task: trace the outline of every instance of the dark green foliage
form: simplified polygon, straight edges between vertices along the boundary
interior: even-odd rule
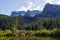
[[[45,18],[35,21],[34,22],[35,19],[30,17],[18,17],[18,16],[15,17],[7,16],[0,16],[0,29],[4,29],[2,30],[9,29],[13,29],[14,25],[16,22],[16,18],[17,17],[19,18],[18,19],[18,25],[17,23],[18,27],[16,27],[20,30],[36,30],[34,31],[39,30],[45,29],[50,30],[52,30],[54,28],[60,28],[60,18]],[[30,20],[31,19],[33,20]]]
[[[60,28],[56,29],[51,30],[51,34],[49,35],[54,36],[60,36]]]

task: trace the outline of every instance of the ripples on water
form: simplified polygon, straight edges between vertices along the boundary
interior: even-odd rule
[[[4,37],[0,37],[0,40],[60,40],[60,36],[59,38],[55,37],[38,37],[32,36],[28,36],[16,37],[6,37],[2,36]]]

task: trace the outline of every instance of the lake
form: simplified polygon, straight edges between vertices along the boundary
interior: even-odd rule
[[[30,36],[24,36],[20,37],[22,36],[18,37],[10,37],[2,36],[4,37],[0,37],[0,40],[60,40],[60,36],[59,38],[55,37],[42,37]]]

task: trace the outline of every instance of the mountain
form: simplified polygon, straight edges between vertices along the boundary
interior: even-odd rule
[[[23,16],[25,13],[25,11],[13,11],[11,14],[11,16]]]
[[[29,9],[25,14],[24,16],[31,17],[33,17],[33,15],[31,11]]]
[[[46,18],[60,18],[60,5],[51,4],[47,3],[44,8],[41,14],[35,16]]]
[[[16,16],[15,17],[18,16],[20,17],[21,23],[29,23],[40,20],[46,18],[60,18],[60,5],[51,4],[47,3],[44,8],[42,12],[37,10],[29,11],[31,10],[25,11],[16,11],[18,12],[14,11],[12,12],[11,16],[14,16],[12,17]]]
[[[13,11],[11,14],[11,16],[25,16],[32,17],[36,15],[36,14],[40,14],[41,12],[42,11],[34,10],[32,11],[28,10],[26,11]]]
[[[39,14],[43,11],[34,10],[32,11],[31,11],[34,15]]]

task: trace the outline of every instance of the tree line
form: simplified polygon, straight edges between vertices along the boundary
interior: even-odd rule
[[[54,28],[60,28],[60,18],[47,18],[41,19],[37,21],[34,21],[30,20],[32,21],[28,20],[27,23],[24,19],[24,17],[18,17],[18,22],[16,24],[16,19],[17,21],[16,17],[0,17],[0,29],[4,30],[7,29],[13,29],[14,25],[17,24],[18,25],[17,29],[22,30],[41,30],[45,29],[50,30]],[[34,20],[35,20],[35,19],[34,18]]]

